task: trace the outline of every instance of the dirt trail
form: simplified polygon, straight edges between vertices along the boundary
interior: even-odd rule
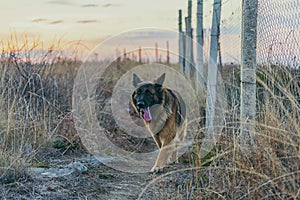
[[[75,170],[68,175],[64,175],[59,177],[49,177],[49,173],[44,173],[44,175],[36,174],[31,171],[30,170],[26,178],[22,177],[19,181],[2,185],[0,191],[2,198],[0,199],[99,199],[110,200],[114,199],[118,200],[131,199],[138,199],[140,195],[141,199],[161,199],[180,198],[180,191],[176,191],[178,186],[186,182],[188,184],[192,178],[192,174],[189,170],[178,173],[169,173],[181,169],[188,168],[188,164],[176,164],[172,165],[159,174],[145,173],[126,173],[115,170],[99,162],[91,160],[89,155],[81,155],[78,157],[67,155],[69,156],[61,156],[57,159],[52,158],[48,158],[51,162],[51,167],[54,168],[56,167],[62,170],[65,165],[67,169],[71,162],[81,163],[85,168],[85,170]]]

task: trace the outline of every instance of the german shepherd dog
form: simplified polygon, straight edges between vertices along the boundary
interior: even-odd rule
[[[177,92],[163,86],[166,74],[164,73],[159,78],[152,82],[144,82],[135,74],[133,74],[133,85],[135,88],[131,98],[131,102],[136,112],[143,120],[155,141],[159,149],[159,154],[156,160],[155,164],[151,170],[151,172],[157,172],[163,169],[168,164],[174,162],[178,163],[178,150],[179,144],[183,142],[186,134],[186,110],[184,101]]]

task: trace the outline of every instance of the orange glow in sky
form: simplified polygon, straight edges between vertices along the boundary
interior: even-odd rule
[[[22,37],[26,36],[29,40],[37,40],[42,41],[46,48],[59,41],[66,43],[75,43],[80,40],[83,45],[89,50],[105,39],[109,37],[123,32],[146,27],[153,27],[166,29],[177,30],[177,19],[178,9],[183,9],[184,14],[187,6],[187,1],[183,0],[153,0],[149,1],[141,0],[127,0],[129,1],[120,0],[29,0],[23,1],[17,0],[0,0],[0,7],[1,12],[0,23],[0,35],[1,45],[11,38],[12,33]]]

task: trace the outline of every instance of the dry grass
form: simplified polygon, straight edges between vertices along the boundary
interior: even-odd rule
[[[227,117],[223,135],[214,149],[205,159],[198,158],[197,146],[189,158],[188,168],[170,173],[177,174],[182,172],[188,177],[181,182],[179,176],[173,181],[166,182],[165,176],[152,183],[159,186],[160,190],[159,194],[153,188],[153,194],[159,199],[171,197],[175,199],[297,199],[300,195],[300,123],[300,95],[299,70],[292,71],[284,68],[274,66],[269,68],[261,67],[258,74],[257,108],[258,112],[255,139],[256,145],[246,152],[237,142],[239,130],[239,70],[235,68],[226,73],[225,87],[228,103]],[[34,54],[40,48],[37,42],[33,42],[31,47],[27,41],[20,47],[12,42],[1,50],[7,56],[2,58],[0,62],[0,147],[0,180],[2,184],[16,181],[25,177],[24,169],[37,162],[36,154],[46,146],[52,146],[54,141],[64,141],[55,145],[66,145],[66,150],[79,142],[74,129],[69,127],[73,122],[70,112],[73,81],[77,70],[81,63],[73,58],[68,60],[61,52],[53,53],[54,47],[41,51],[39,55]],[[119,69],[112,77],[107,76],[102,92],[109,96],[116,81],[123,71]],[[27,52],[24,60],[20,60],[17,55],[22,52]],[[121,64],[128,68],[134,63],[128,61]],[[121,63],[115,64],[116,70]]]
[[[25,39],[20,45],[16,38],[12,38],[6,45],[2,44],[2,54],[0,62],[0,72],[1,76],[0,89],[0,156],[0,178],[1,182],[13,182],[24,175],[24,169],[32,164],[33,159],[40,148],[51,145],[51,144],[59,134],[61,125],[65,118],[71,110],[71,100],[73,79],[76,74],[76,69],[80,66],[80,62],[75,62],[62,55],[61,51],[53,52],[54,45],[46,50],[42,49],[42,45],[37,41],[29,42]]]
[[[300,130],[300,83],[299,70],[289,70],[283,67],[274,66],[270,67],[262,67],[258,69],[257,88],[257,108],[258,112],[255,139],[255,146],[251,147],[247,150],[238,144],[239,123],[238,122],[239,111],[238,107],[239,97],[239,69],[234,69],[235,73],[231,70],[230,74],[226,79],[226,89],[228,97],[228,116],[224,133],[219,140],[218,144],[212,153],[213,157],[209,157],[210,165],[208,168],[201,164],[196,165],[197,173],[198,177],[208,177],[208,180],[201,183],[199,186],[195,180],[196,190],[200,192],[196,197],[227,199],[295,199],[299,198],[300,192]],[[202,196],[204,187],[207,195]],[[203,163],[203,159],[195,163]]]

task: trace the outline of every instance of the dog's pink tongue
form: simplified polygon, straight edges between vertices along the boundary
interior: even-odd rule
[[[152,117],[150,112],[150,108],[149,107],[145,109],[144,110],[144,120],[148,122],[151,121]]]

